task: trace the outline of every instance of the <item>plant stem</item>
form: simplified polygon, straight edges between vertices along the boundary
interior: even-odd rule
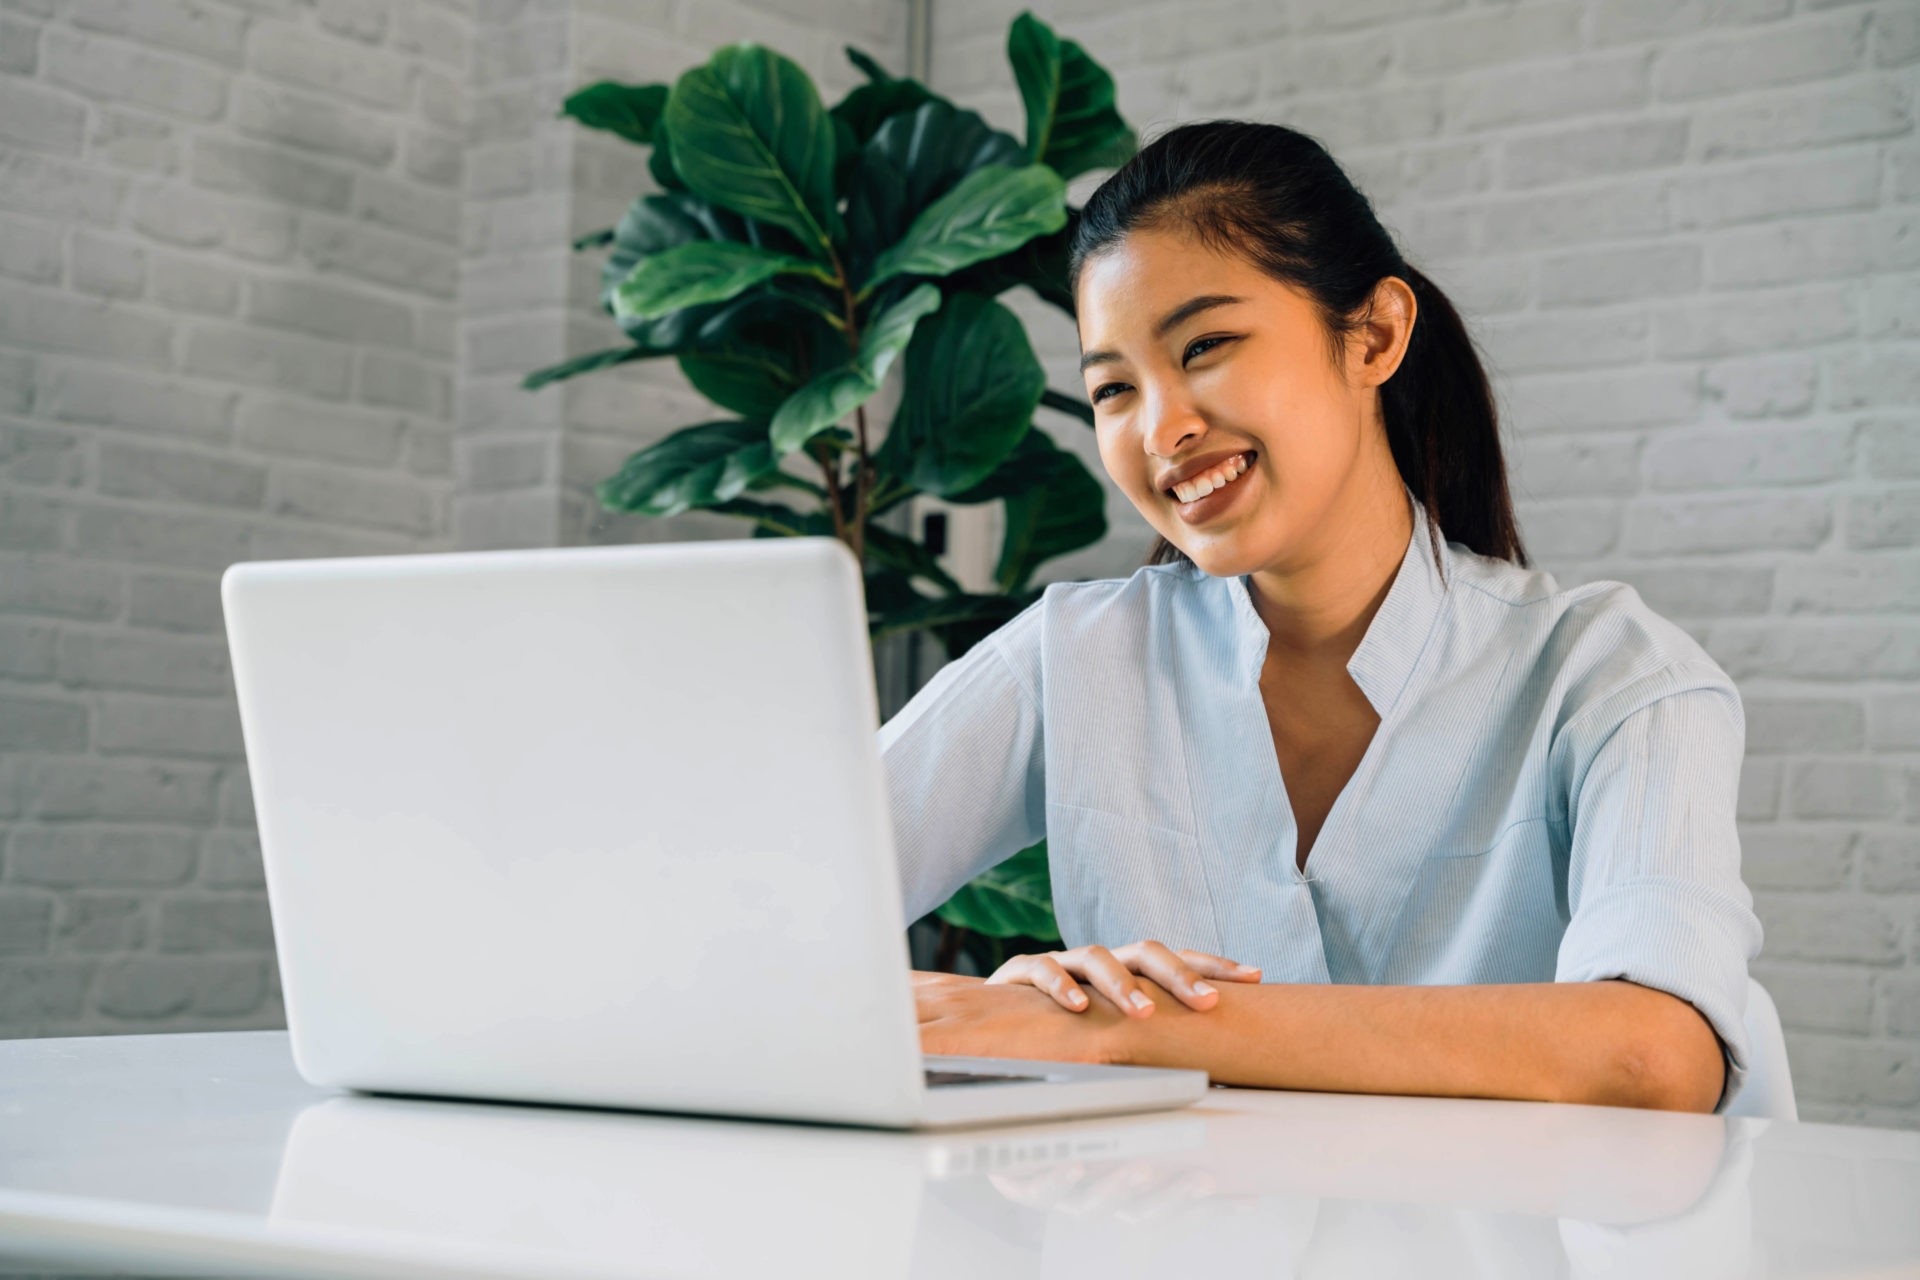
[[[856,408],[857,442],[854,476],[854,502],[851,517],[851,537],[846,530],[847,522],[840,513],[837,490],[833,493],[836,527],[847,542],[864,574],[864,535],[866,519],[866,498],[869,468],[866,418],[863,405]],[[844,331],[853,359],[858,359],[861,341],[855,310],[855,299],[845,271],[836,254],[832,258],[841,287],[845,319]]]
[[[911,486],[900,483],[890,477],[878,478],[878,480],[869,496],[869,516],[878,516],[916,492]]]
[[[776,471],[769,477],[775,486],[797,489],[824,499],[826,492],[823,486],[815,484],[805,479],[783,471]]]
[[[856,408],[857,437],[859,450],[856,462],[853,518],[854,550],[857,559],[864,565],[864,534],[867,515],[868,487],[871,477],[868,448],[867,423],[864,405]]]
[[[829,506],[835,527],[835,536],[844,541],[848,541],[845,523],[841,508],[837,460],[831,457],[831,451],[818,441],[809,444],[808,450],[820,465],[825,479]]]

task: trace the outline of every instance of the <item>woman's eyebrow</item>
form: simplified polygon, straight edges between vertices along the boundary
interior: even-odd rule
[[[1194,315],[1216,307],[1246,301],[1243,297],[1232,295],[1200,295],[1183,302],[1164,315],[1154,326],[1153,332],[1156,339],[1164,337],[1169,331]],[[1112,350],[1097,350],[1084,353],[1080,358],[1079,369],[1082,373],[1095,364],[1121,360],[1120,354]]]

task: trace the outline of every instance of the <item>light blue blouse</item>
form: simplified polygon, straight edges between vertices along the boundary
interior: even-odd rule
[[[1066,947],[1155,939],[1260,966],[1268,983],[1476,984],[1627,979],[1686,999],[1713,1025],[1728,1066],[1723,1111],[1747,1075],[1746,980],[1763,935],[1741,872],[1735,816],[1745,717],[1735,684],[1684,629],[1654,613],[1630,585],[1602,580],[1563,590],[1553,577],[1444,541],[1437,571],[1422,505],[1408,490],[1415,530],[1393,583],[1346,668],[1382,722],[1318,834],[1304,874],[1296,866],[1296,830],[1258,682],[1270,638],[1241,578],[1217,578],[1186,562],[1144,567],[1124,578],[1050,584],[1039,600],[941,670],[879,731],[908,923],[926,914],[977,874],[1046,837],[1057,920]]]

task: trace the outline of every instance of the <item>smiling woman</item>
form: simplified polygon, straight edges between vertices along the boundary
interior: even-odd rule
[[[984,981],[927,978],[918,988],[927,1051],[1199,1066],[1224,1083],[1335,1090],[1551,1099],[1706,1111],[1726,1108],[1745,1080],[1747,967],[1762,941],[1734,830],[1745,721],[1737,688],[1694,639],[1617,581],[1565,587],[1527,562],[1511,508],[1493,396],[1463,321],[1438,288],[1405,261],[1363,197],[1316,141],[1278,125],[1213,120],[1174,128],[1139,153],[1090,197],[1074,236],[1071,278],[1102,465],[1161,540],[1130,578],[1051,584],[1042,598],[940,673],[880,730],[909,921],[980,872],[1045,836],[1063,950],[1015,958]]]

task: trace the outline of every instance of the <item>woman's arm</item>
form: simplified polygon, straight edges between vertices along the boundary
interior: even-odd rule
[[[909,925],[944,902],[973,877],[1041,840],[1045,836],[1044,741],[1038,694],[1031,686],[1037,652],[1042,603],[1038,600],[1004,626],[943,667],[876,733],[898,863],[905,923]]]
[[[1623,980],[1498,985],[1391,986],[1305,984],[1223,985],[1213,1009],[1189,1010],[1149,978],[1136,979],[1157,1005],[1150,1017],[1126,1016],[1102,993],[1082,1012],[1068,1011],[1036,987],[916,974],[915,995],[925,1053],[1198,1068],[1221,1084],[1304,1090],[1537,1100],[1710,1112],[1721,1094],[1725,1060],[1706,1018],[1675,996]]]
[[[1676,996],[1622,980],[1467,986],[1390,986],[1301,984],[1221,985],[1217,1004],[1207,1011],[1191,1011],[1143,978],[1158,1007],[1150,1018],[1124,1018],[1102,998],[1106,1016],[1086,1029],[1111,1044],[1105,1060],[1130,1064],[1205,1069],[1216,1083],[1306,1090],[1524,1099],[1711,1112],[1722,1092],[1724,1061],[1715,1032],[1698,1012]],[[1088,1016],[1053,1010],[1065,1019]]]

